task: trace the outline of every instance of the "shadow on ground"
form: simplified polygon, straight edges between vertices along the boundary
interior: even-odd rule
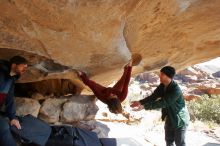
[[[124,145],[129,146],[144,146],[138,142],[134,139],[130,138],[116,138],[118,139],[112,138],[102,138],[100,139],[102,144],[108,146],[106,145],[111,146],[126,146]]]
[[[214,143],[208,143],[204,145],[202,146],[220,146],[220,144]]]

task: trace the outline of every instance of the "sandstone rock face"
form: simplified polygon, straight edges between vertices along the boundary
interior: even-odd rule
[[[203,82],[205,80],[209,79],[213,79],[213,77],[209,74],[203,71],[198,68],[194,67],[190,67],[188,68],[183,70],[179,72],[178,73],[175,78],[175,79],[180,80],[183,82],[190,84],[195,83]]]
[[[202,91],[204,94],[213,95],[220,95],[220,89],[218,88],[212,88],[202,87],[204,88],[199,88],[201,92]]]
[[[35,93],[33,94],[32,94],[31,98],[39,101],[44,100],[45,100],[49,97],[46,96],[43,96],[43,95],[39,93]]]
[[[69,0],[58,1],[32,0],[25,1],[15,0],[1,0],[0,5],[0,59],[7,59],[14,55],[22,55],[28,58],[32,66],[20,82],[32,82],[49,79],[68,79],[75,84],[82,86],[76,76],[73,69],[79,69],[88,72],[92,78],[103,84],[107,84],[121,75],[123,65],[133,56],[135,60],[142,59],[138,66],[134,68],[134,74],[146,71],[156,70],[165,65],[172,65],[179,69],[203,61],[216,57],[220,55],[220,38],[219,34],[220,30],[220,0],[214,0],[210,1],[206,0],[157,0],[153,1],[147,0],[119,0],[99,1],[77,0],[73,1]]]
[[[24,98],[19,97],[15,98],[16,112],[16,114],[19,116],[23,116],[29,114],[34,115],[32,116],[38,117],[38,114],[41,106],[39,102],[36,100],[28,98]]]
[[[155,84],[159,83],[159,80],[158,75],[154,74],[156,73],[151,73],[145,74],[147,73],[143,73],[139,74],[136,78],[136,80],[137,80],[141,82],[148,82],[150,84]]]
[[[184,99],[187,101],[200,99],[200,96],[196,95],[187,95],[183,97],[185,98]]]
[[[98,110],[98,108],[95,104],[95,97],[93,96],[74,96],[76,97],[72,97],[70,101],[66,102],[63,106],[63,110],[61,113],[61,121],[65,123],[69,123],[79,121],[86,120],[90,120],[94,119],[96,114]]]
[[[80,93],[81,91],[81,89],[69,80],[63,79],[50,79],[46,80],[40,81],[28,83],[17,83],[15,88],[15,92],[16,91],[20,93],[28,93],[31,95],[36,93],[44,95],[44,97],[52,94],[56,96],[61,96],[70,94],[74,94],[76,95]]]

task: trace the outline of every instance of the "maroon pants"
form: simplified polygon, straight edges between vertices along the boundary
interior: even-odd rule
[[[127,66],[124,68],[124,72],[122,76],[118,82],[112,87],[107,88],[93,81],[88,79],[88,77],[84,74],[80,76],[82,80],[86,85],[90,87],[90,88],[98,99],[105,103],[109,100],[109,96],[112,94],[116,95],[121,102],[124,101],[127,95],[128,91],[128,86],[130,81],[131,75],[132,67]]]

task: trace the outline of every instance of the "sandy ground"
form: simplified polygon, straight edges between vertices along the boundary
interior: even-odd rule
[[[112,120],[114,120],[110,122],[102,121],[98,121],[101,123],[107,126],[108,128],[107,137],[112,138],[118,138],[120,144],[116,146],[165,146],[164,133],[164,123],[160,120],[161,112],[159,111],[148,111],[134,112],[130,111],[132,117],[137,118],[137,119],[141,117],[140,121],[136,123],[131,123],[127,124],[122,122],[117,122],[122,119],[123,119],[123,115],[117,115],[117,116],[108,112],[108,116],[107,118]],[[214,130],[217,129],[218,134],[217,138],[207,134],[205,131],[210,131],[210,127],[203,123],[203,122],[198,121],[193,123],[191,122],[188,127],[186,135],[186,142],[187,146],[220,146],[220,125],[215,125]],[[102,108],[97,115],[97,119],[103,118],[102,113],[108,111],[107,108],[102,106],[103,105],[98,104],[98,106]]]
[[[128,125],[124,123],[106,122],[101,122],[106,125],[110,128],[109,137],[122,139],[126,138],[128,139],[123,141],[126,141],[119,146],[165,146],[164,135],[163,125],[162,124],[155,127],[150,130],[145,130],[147,129],[141,126],[143,125]],[[187,146],[220,146],[220,142],[213,138],[206,135],[205,133],[193,130],[188,128],[188,130],[186,136],[186,140]]]

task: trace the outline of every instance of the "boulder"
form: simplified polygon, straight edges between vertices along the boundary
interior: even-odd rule
[[[184,98],[186,101],[195,100],[202,98],[200,97],[202,96],[194,95],[185,95]]]
[[[188,93],[191,95],[201,96],[205,94],[204,90],[197,88],[193,89],[195,88],[191,89]]]
[[[86,120],[90,120],[94,119],[96,114],[98,110],[98,108],[95,103],[96,102],[96,98],[94,96],[90,96],[78,95],[80,96],[75,96],[71,97],[71,99],[63,105],[63,109],[61,113],[61,121],[64,123],[69,123],[73,122]]]
[[[60,112],[61,114],[63,104],[68,100],[66,99],[50,98],[44,101],[40,110],[39,118],[40,118],[45,121],[49,123],[54,123],[59,122],[60,118]]]
[[[16,110],[16,114],[20,116],[24,116],[25,115],[30,114],[36,117],[38,117],[38,114],[41,106],[39,102],[37,100],[29,98],[16,97],[15,100]]]
[[[220,95],[220,88],[206,88],[208,89],[204,89],[204,92],[209,95]]]

